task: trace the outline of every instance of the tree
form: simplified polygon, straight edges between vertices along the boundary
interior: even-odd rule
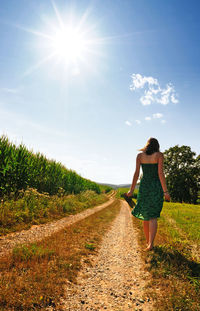
[[[172,201],[192,203],[195,204],[198,198],[199,181],[200,169],[200,156],[195,158],[196,154],[195,152],[192,152],[190,147],[184,145],[180,147],[177,145],[170,148],[164,152],[164,171],[166,178],[166,183],[172,199]]]

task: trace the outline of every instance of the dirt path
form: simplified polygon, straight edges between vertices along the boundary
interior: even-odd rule
[[[32,226],[29,230],[23,230],[19,232],[11,233],[3,237],[0,237],[0,256],[4,256],[8,254],[17,244],[22,244],[36,242],[41,240],[49,236],[65,227],[70,225],[97,212],[113,203],[115,199],[114,198],[115,193],[113,192],[109,197],[109,201],[95,207],[84,210],[84,211],[74,215],[70,215],[59,220],[48,223],[41,225],[36,225]]]
[[[83,267],[78,276],[77,280],[77,284],[67,283],[65,295],[62,299],[59,309],[74,311],[86,310],[95,311],[105,310],[112,311],[141,310],[153,310],[152,302],[149,298],[144,296],[144,287],[147,283],[150,276],[143,268],[143,263],[140,255],[141,251],[137,241],[137,229],[133,227],[130,210],[126,202],[120,201],[121,207],[120,212],[113,222],[110,229],[104,237],[98,254],[91,257],[92,266],[82,263]]]

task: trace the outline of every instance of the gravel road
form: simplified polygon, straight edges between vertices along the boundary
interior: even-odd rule
[[[133,226],[131,213],[127,203],[123,201],[119,201],[121,205],[120,212],[113,222],[109,230],[104,237],[99,251],[97,255],[91,255],[92,266],[82,262],[83,267],[78,275],[77,284],[67,283],[65,294],[61,301],[59,310],[78,311],[85,310],[96,311],[105,310],[112,311],[141,310],[154,310],[152,300],[144,295],[144,288],[147,283],[150,276],[148,272],[144,271],[144,265],[141,256],[141,250],[137,241],[138,230]]]

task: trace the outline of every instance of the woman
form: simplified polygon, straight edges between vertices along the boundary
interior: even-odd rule
[[[144,250],[150,250],[152,249],[157,230],[157,219],[160,215],[163,205],[163,193],[166,201],[170,201],[170,196],[167,189],[165,177],[163,171],[163,154],[159,150],[160,146],[156,138],[150,138],[147,142],[146,146],[139,151],[143,151],[137,155],[136,162],[136,167],[132,183],[130,190],[127,194],[127,196],[132,196],[136,184],[139,176],[140,166],[142,166],[143,174],[140,184],[137,199],[137,203],[133,211],[131,212],[133,216],[143,220],[143,224],[144,232],[147,242],[147,248]]]

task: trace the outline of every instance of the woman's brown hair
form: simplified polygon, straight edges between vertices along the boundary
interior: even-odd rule
[[[150,155],[154,153],[155,152],[159,152],[160,146],[157,139],[153,138],[149,138],[149,140],[148,140],[146,145],[144,145],[146,146],[138,150],[145,152],[148,155]]]

